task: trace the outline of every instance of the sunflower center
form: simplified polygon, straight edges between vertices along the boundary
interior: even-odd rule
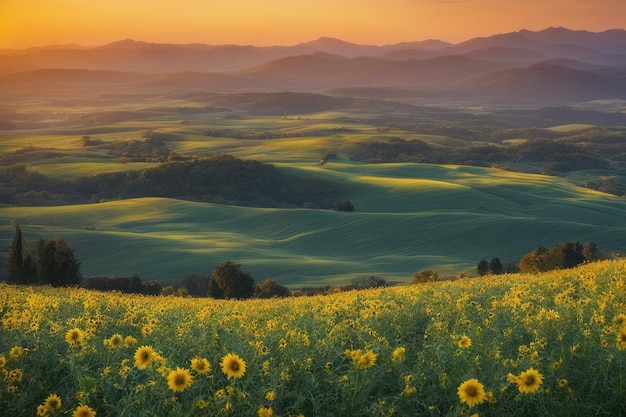
[[[238,363],[236,362],[232,362],[230,367],[231,367],[232,372],[233,371],[238,371],[239,369],[240,368]]]
[[[141,353],[141,356],[142,360],[147,361],[149,358],[149,353],[145,351]]]
[[[531,386],[535,384],[535,380],[534,376],[527,376],[525,381],[525,385],[527,386]]]
[[[465,391],[468,396],[472,397],[477,396],[478,392],[476,387],[471,385],[467,387],[466,387]]]
[[[186,383],[186,379],[185,379],[184,375],[177,375],[175,379],[175,384],[178,386],[184,385]]]

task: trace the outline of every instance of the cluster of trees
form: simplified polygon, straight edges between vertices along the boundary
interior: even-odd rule
[[[202,130],[203,135],[211,137],[218,137],[240,139],[262,140],[269,139],[294,138],[303,136],[301,132],[291,132],[269,131],[248,131],[240,129],[225,129],[207,128]]]
[[[558,269],[563,269],[572,268],[580,264],[597,260],[606,256],[599,253],[595,243],[564,242],[556,245],[551,248],[540,246],[523,256],[518,265],[522,273],[532,273],[543,272]]]
[[[169,152],[170,161],[155,167],[141,170],[82,176],[70,182],[56,182],[39,173],[28,171],[23,164],[15,164],[0,173],[0,202],[20,205],[57,202],[61,204],[143,197],[169,197],[216,203],[263,207],[288,207],[331,208],[342,190],[339,185],[324,179],[298,176],[276,168],[272,165],[253,160],[243,160],[227,155],[182,160]]]
[[[143,282],[138,274],[134,274],[130,276],[110,276],[106,275],[89,277],[84,279],[82,285],[84,288],[101,291],[118,291],[123,293],[153,295],[160,295],[162,292],[162,287],[157,281],[151,281]]]
[[[25,240],[22,236],[22,230],[17,223],[14,237],[9,247],[7,259],[8,281],[15,284],[39,284],[50,285],[55,287],[77,285],[81,282],[80,265],[74,255],[74,251],[65,239],[59,237],[52,239],[39,239],[35,245],[25,245]]]
[[[497,257],[488,262],[484,259],[480,260],[477,266],[477,271],[480,276],[489,275],[495,275],[520,272],[525,273],[531,273],[544,272],[557,269],[565,269],[572,268],[583,263],[595,261],[607,256],[598,252],[597,244],[589,242],[581,244],[580,242],[562,242],[550,248],[539,246],[523,256],[518,264],[510,263],[502,264]]]

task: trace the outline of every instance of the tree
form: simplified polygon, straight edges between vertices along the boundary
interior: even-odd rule
[[[334,210],[338,211],[342,211],[353,212],[355,209],[352,203],[348,200],[343,200],[341,201],[335,205]]]
[[[491,260],[489,264],[489,272],[494,275],[499,275],[504,273],[504,269],[503,265],[500,260],[496,257]]]
[[[483,259],[481,260],[480,260],[477,266],[477,271],[480,276],[483,276],[488,274],[489,272],[489,263],[487,260]]]
[[[413,275],[412,282],[413,284],[427,282],[432,282],[437,281],[439,277],[437,272],[436,272],[432,270],[429,269],[425,270],[418,271]]]
[[[80,271],[80,263],[75,258],[73,250],[65,239],[59,237],[52,239],[39,239],[37,246],[38,259],[36,264],[39,283],[50,285],[54,287],[65,286],[78,285],[81,280]]]
[[[22,231],[18,223],[17,222],[13,241],[9,247],[7,260],[6,262],[9,275],[9,282],[16,284],[25,284],[27,279],[26,269],[25,268],[23,252]]]
[[[290,295],[290,291],[288,288],[278,284],[274,280],[266,279],[255,286],[254,293],[255,298],[265,298],[282,297],[286,297]]]
[[[218,265],[214,270],[211,275],[208,286],[208,296],[215,298],[224,298],[229,299],[233,298],[242,299],[250,298],[254,293],[255,285],[254,280],[249,273],[241,270],[241,265],[230,261],[226,261]]]

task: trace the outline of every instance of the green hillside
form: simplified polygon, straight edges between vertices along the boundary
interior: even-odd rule
[[[26,238],[64,236],[75,249],[84,275],[139,273],[142,279],[164,280],[183,277],[191,273],[210,273],[217,264],[226,260],[238,261],[258,281],[268,278],[289,286],[347,283],[354,279],[375,275],[394,281],[408,281],[417,270],[431,268],[443,275],[456,275],[464,270],[473,275],[479,259],[498,257],[504,262],[515,262],[538,245],[550,246],[563,241],[595,242],[604,252],[621,250],[626,237],[623,215],[626,204],[621,198],[577,187],[562,179],[479,167],[417,164],[386,164],[372,165],[332,162],[321,167],[310,164],[293,164],[278,166],[341,182],[346,188],[346,196],[357,207],[354,213],[303,209],[268,209],[226,206],[153,198],[59,207],[8,207],[0,210],[2,224],[0,245],[7,247],[13,232],[10,221],[19,220]]]

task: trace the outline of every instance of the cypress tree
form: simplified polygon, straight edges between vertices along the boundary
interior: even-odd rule
[[[9,277],[9,282],[16,284],[25,284],[26,274],[23,256],[22,230],[17,222],[14,237],[9,247],[7,261],[6,260]]]

